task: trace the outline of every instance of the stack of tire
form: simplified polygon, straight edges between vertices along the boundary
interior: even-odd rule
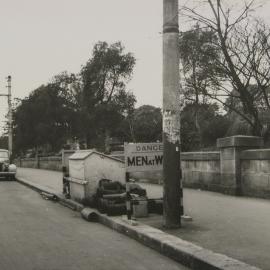
[[[125,213],[126,212],[125,195],[125,187],[119,182],[114,182],[110,180],[106,179],[101,179],[103,180],[100,180],[96,195],[97,199],[97,208],[101,213],[105,213],[109,215],[121,215]],[[114,196],[109,196],[112,195]]]
[[[97,208],[101,213],[105,213],[111,216],[122,215],[126,214],[126,189],[124,185],[119,182],[115,181],[114,182],[108,179],[100,179],[99,184],[96,195],[96,202]],[[132,196],[139,196],[146,197],[146,190],[141,188],[138,184],[130,183],[130,192]]]

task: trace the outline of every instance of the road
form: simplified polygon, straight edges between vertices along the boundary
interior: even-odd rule
[[[184,202],[185,214],[192,216],[193,221],[184,223],[182,229],[168,232],[199,245],[219,253],[222,253],[234,258],[267,270],[270,269],[270,258],[269,254],[270,246],[270,200],[229,196],[216,193],[189,189],[184,189]],[[53,189],[53,186],[60,186],[56,182],[61,182],[61,174],[42,170],[25,169],[19,168],[18,175],[39,183],[43,181]],[[147,190],[149,197],[162,197],[162,186],[146,184],[142,184]],[[146,224],[162,229],[161,217],[156,217],[143,220]]]
[[[54,202],[45,200],[36,192],[16,182],[7,182],[1,181],[0,187],[0,270],[72,270],[76,269],[81,270],[87,269],[100,270],[123,270],[130,269],[143,270],[152,269],[165,270],[169,269],[176,270],[186,270],[186,268],[150,249],[125,236],[114,231],[100,224],[87,222],[82,219],[79,214]]]

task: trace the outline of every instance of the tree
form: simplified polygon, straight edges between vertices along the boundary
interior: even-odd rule
[[[221,54],[220,59],[217,59],[223,77],[215,87],[209,86],[205,89],[205,94],[225,106],[239,115],[249,124],[253,135],[263,135],[263,126],[260,117],[260,109],[257,105],[258,100],[263,103],[264,110],[269,110],[269,99],[267,90],[270,82],[269,74],[270,70],[269,45],[269,28],[262,22],[252,18],[251,14],[255,6],[255,0],[245,2],[241,9],[227,5],[225,0],[209,0],[205,1],[209,16],[205,16],[203,12],[196,7],[183,6],[181,10],[182,15],[190,19],[194,20],[202,26],[208,28],[215,36],[217,40],[213,40],[213,44]],[[241,107],[234,107],[235,102],[230,103],[225,101],[229,96],[231,100],[239,100]],[[250,86],[256,84],[257,91],[250,91]]]
[[[219,113],[219,109],[217,104],[201,104],[189,103],[191,104],[186,104],[181,113],[181,145],[182,151],[188,151],[201,150],[204,148],[215,148],[216,142],[217,139],[226,136],[231,122],[227,115],[223,115]],[[198,111],[198,121],[201,127],[201,132],[198,134],[197,129],[194,119],[194,111]]]
[[[195,27],[188,31],[180,33],[179,44],[180,57],[182,66],[182,73],[184,76],[183,86],[184,104],[193,104],[191,113],[194,118],[194,122],[196,130],[199,145],[202,145],[202,122],[198,120],[200,118],[199,114],[202,107],[201,104],[209,104],[209,96],[205,94],[205,93],[209,87],[214,88],[218,86],[222,75],[219,64],[220,52],[214,44],[217,39],[213,31],[206,28],[200,28],[198,23]]]
[[[114,103],[115,112],[117,112],[119,119],[119,121],[111,121],[111,126],[110,124],[111,130],[111,135],[118,138],[120,141],[125,142],[131,141],[134,142],[136,141],[134,130],[134,118],[136,98],[135,97],[132,93],[124,91],[121,91],[115,96],[113,105]],[[113,123],[114,126],[112,126]]]
[[[122,128],[126,117],[129,119],[134,112],[134,107],[136,100],[134,95],[126,90],[126,84],[131,77],[135,61],[134,56],[130,53],[125,53],[124,48],[120,42],[109,45],[105,42],[98,42],[94,47],[92,56],[82,68],[79,75],[70,74],[64,72],[57,75],[47,84],[41,86],[35,90],[26,98],[20,101],[14,112],[14,120],[15,142],[18,150],[41,147],[56,151],[65,143],[67,139],[78,138],[82,141],[85,140],[88,147],[94,147],[102,150],[106,150],[108,139],[111,136],[119,136],[125,137],[127,133]]]
[[[136,100],[133,94],[126,92],[126,84],[131,77],[135,63],[135,57],[130,53],[125,53],[124,48],[120,42],[114,43],[110,45],[105,42],[98,42],[93,49],[92,56],[80,72],[81,80],[80,104],[82,116],[82,127],[85,127],[83,131],[88,147],[98,144],[102,149],[102,142],[106,141],[105,138],[111,135],[117,127],[125,112],[130,112],[134,105]]]
[[[73,128],[76,121],[74,104],[71,100],[71,94],[67,88],[60,81],[64,82],[67,78],[67,74],[61,74],[63,75],[54,78],[54,80],[46,85],[41,86],[35,90],[26,98],[20,102],[14,112],[14,134],[15,144],[17,152],[21,150],[25,150],[29,148],[35,148],[42,147],[52,151],[58,151],[65,142],[67,138],[71,137],[76,132]]]
[[[180,60],[184,77],[183,86],[185,101],[197,104],[201,103],[204,104],[209,100],[208,96],[204,94],[208,86],[215,87],[218,83],[217,81],[221,75],[219,62],[218,60],[220,56],[220,51],[214,44],[216,37],[212,30],[205,28],[200,28],[199,24],[196,24],[191,30],[180,33],[179,44]]]
[[[143,105],[136,109],[134,113],[133,126],[134,130],[135,138],[137,142],[150,142],[161,141],[162,139],[162,118],[161,109],[150,105]]]

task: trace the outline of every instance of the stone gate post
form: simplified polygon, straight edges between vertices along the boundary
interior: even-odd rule
[[[241,164],[240,155],[241,151],[250,149],[259,148],[263,147],[263,140],[261,137],[249,136],[238,135],[234,136],[217,139],[217,147],[220,148],[220,162],[221,184],[223,187],[225,193],[227,193],[240,196],[242,193],[241,168]]]

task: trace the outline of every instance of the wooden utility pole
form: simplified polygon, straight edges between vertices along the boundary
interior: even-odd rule
[[[7,82],[8,94],[0,94],[0,96],[4,96],[7,97],[8,101],[8,143],[9,157],[11,158],[12,153],[13,149],[12,137],[12,110],[11,93],[11,78],[10,74],[7,78]]]
[[[12,111],[11,94],[11,77],[10,74],[7,78],[7,83],[8,93],[7,98],[8,96],[8,146],[9,154],[10,158],[11,158],[13,150],[12,131]]]
[[[181,173],[180,164],[180,96],[179,67],[179,59],[178,42],[179,36],[178,13],[178,0],[163,0],[163,147],[164,151],[163,164],[163,200],[164,206],[163,225],[168,228],[177,228],[181,226],[181,215],[183,214],[182,195]]]

